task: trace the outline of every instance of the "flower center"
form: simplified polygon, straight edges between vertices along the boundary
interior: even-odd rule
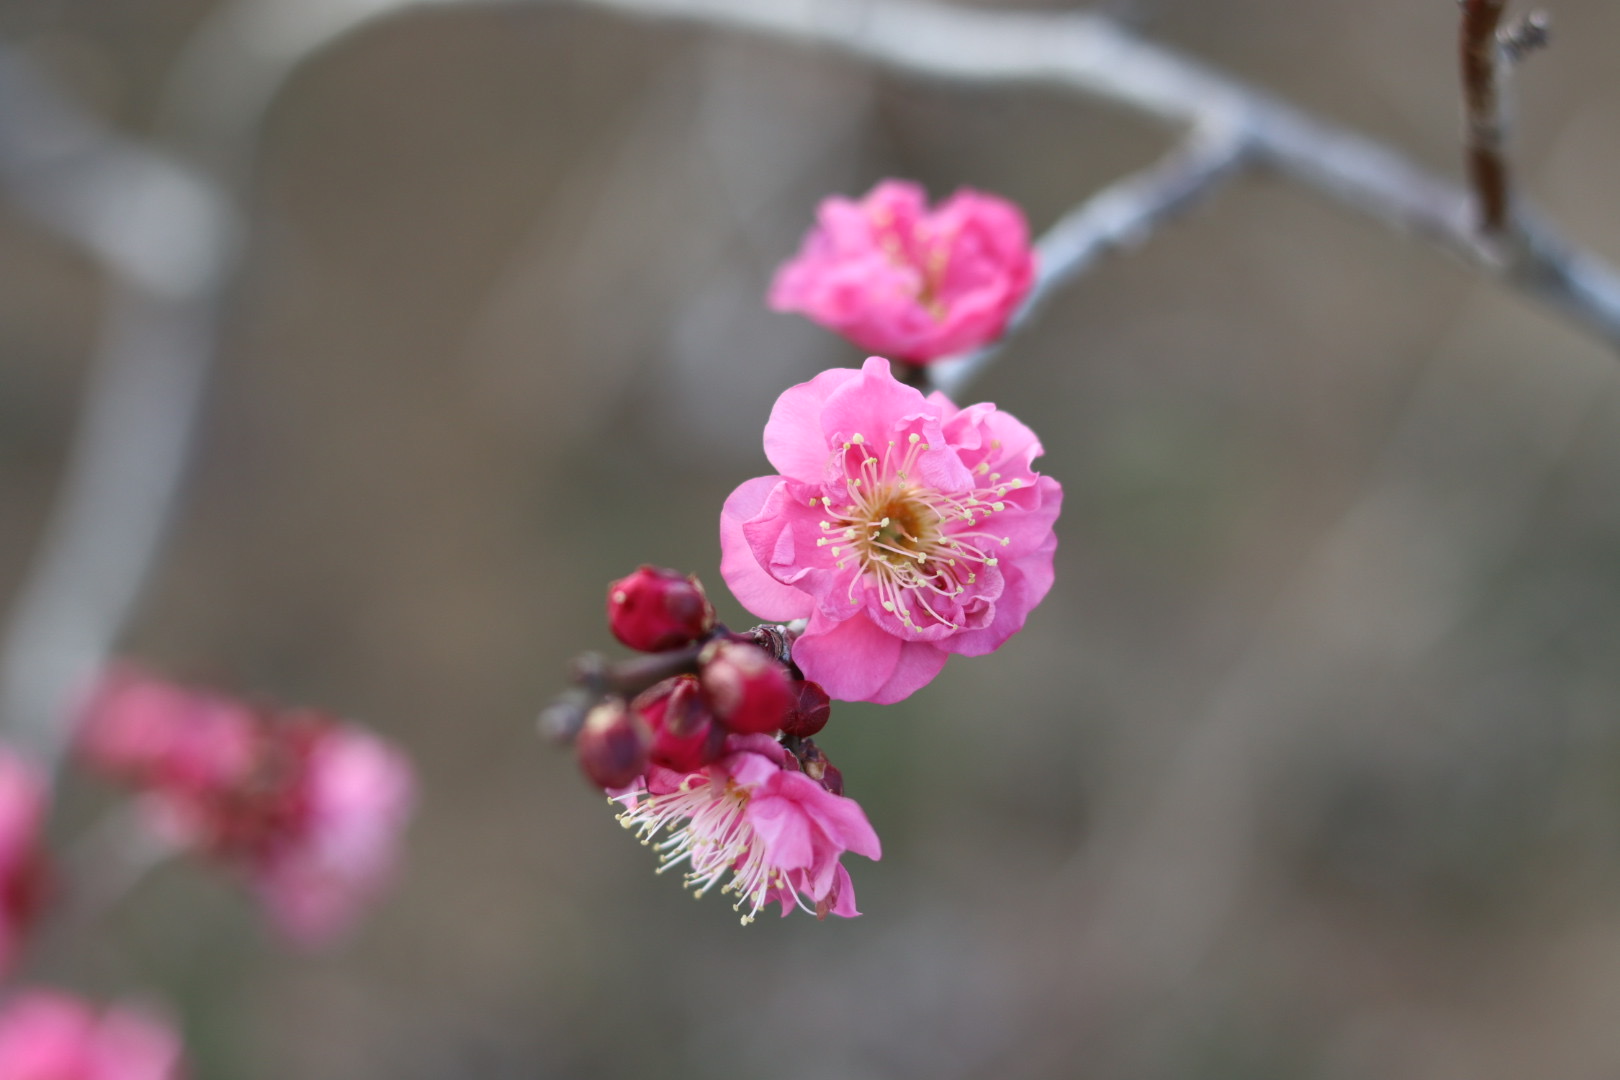
[[[1022,485],[1016,477],[1005,482],[984,463],[975,470],[976,486],[961,492],[943,492],[913,479],[918,456],[931,448],[915,433],[907,435],[904,452],[892,439],[878,458],[859,432],[834,453],[834,464],[843,474],[846,501],[840,509],[829,494],[817,500],[830,517],[819,524],[826,535],[818,539],[818,546],[831,545],[836,567],[843,570],[853,562],[858,571],[851,579],[848,594],[851,604],[860,604],[854,585],[862,580],[875,590],[881,607],[908,627],[944,626],[955,631],[962,626],[939,611],[977,582],[978,567],[998,565],[992,551],[1011,542],[1009,538],[978,528],[1005,508],[1006,493]]]
[[[948,246],[938,242],[919,224],[914,227],[911,238],[912,247],[920,254],[917,258],[909,254],[891,220],[878,219],[877,224],[882,230],[879,243],[892,266],[915,269],[919,275],[915,300],[935,321],[943,321],[948,311],[942,295],[946,270],[949,264],[951,252]]]

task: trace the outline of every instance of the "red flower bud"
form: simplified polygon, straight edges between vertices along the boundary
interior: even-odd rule
[[[691,772],[721,756],[726,730],[715,721],[713,713],[703,696],[697,676],[681,675],[660,682],[636,698],[630,706],[652,730],[651,761],[679,772]]]
[[[826,724],[830,716],[830,698],[818,683],[806,680],[792,683],[795,694],[795,704],[783,721],[781,728],[784,734],[804,738],[817,734]]]
[[[724,726],[739,734],[767,734],[778,730],[795,704],[796,696],[785,668],[763,650],[751,644],[720,640],[706,648],[702,658],[701,685],[716,715]]]
[[[592,783],[604,788],[619,788],[627,786],[644,773],[647,767],[651,735],[645,722],[631,711],[621,699],[613,698],[596,705],[587,715],[575,745],[581,769]]]
[[[715,612],[696,577],[672,570],[645,566],[613,583],[608,590],[607,612],[610,629],[617,639],[630,648],[645,652],[659,652],[687,645],[707,634],[715,624]]]

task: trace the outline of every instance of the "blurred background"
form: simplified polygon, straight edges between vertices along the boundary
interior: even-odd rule
[[[1022,633],[991,658],[961,661],[901,706],[841,705],[820,741],[884,838],[883,861],[850,860],[865,917],[738,924],[724,902],[690,902],[531,723],[578,650],[606,647],[604,584],[644,561],[698,572],[731,625],[750,624],[718,579],[717,511],[734,485],[766,471],[759,432],[779,391],[861,354],[808,322],[764,309],[762,293],[826,193],[860,194],[885,175],[918,178],[938,197],[967,184],[1019,201],[1038,231],[1088,193],[1161,154],[1169,135],[1107,105],[1036,87],[952,87],[756,39],[542,4],[409,13],[345,38],[300,69],[274,101],[253,161],[244,270],[232,293],[189,485],[125,650],[174,675],[340,711],[397,738],[419,763],[425,791],[398,890],[342,949],[306,958],[279,948],[242,895],[193,865],[149,879],[99,932],[37,955],[29,976],[110,996],[155,993],[181,1016],[198,1078],[1004,1078],[1609,1078],[1620,1074],[1620,376],[1611,355],[1542,311],[1305,190],[1254,176],[1067,290],[973,390],[1032,425],[1066,494],[1056,588]],[[1454,3],[1153,0],[1112,6],[1144,33],[1381,138],[1447,175],[1459,174]],[[0,198],[0,598],[15,595],[60,478],[107,284],[94,262]],[[1619,7],[1604,0],[1557,0],[1554,46],[1520,77],[1516,159],[1524,189],[1584,244],[1620,257]],[[163,88],[214,0],[0,0],[0,40],[25,51],[107,125],[141,138],[161,129]],[[102,797],[75,780],[66,817]]]

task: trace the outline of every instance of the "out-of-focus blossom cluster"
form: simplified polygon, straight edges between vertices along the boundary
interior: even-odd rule
[[[376,736],[318,713],[257,708],[221,694],[184,687],[127,666],[106,672],[89,694],[75,730],[77,756],[88,768],[124,782],[136,791],[137,820],[166,847],[227,865],[246,879],[281,930],[302,944],[324,941],[349,923],[388,879],[413,799],[413,771],[403,754]],[[113,1007],[103,1011],[67,993],[27,988],[0,1000],[0,1080],[181,1080],[181,1040],[166,1021],[139,1008]],[[119,881],[128,869],[75,860],[81,879],[57,881],[42,839],[50,786],[29,760],[0,745],[0,978],[10,973],[27,932],[47,913],[80,920],[99,913],[99,901],[75,902],[99,895],[95,875]]]
[[[167,841],[231,868],[243,876],[281,930],[299,943],[316,945],[344,929],[388,881],[414,798],[413,771],[405,756],[378,736],[315,711],[262,709],[220,694],[178,685],[129,667],[108,673],[89,700],[80,730],[79,751],[88,766],[135,789],[148,825]]]
[[[931,211],[919,184],[887,179],[858,202],[835,196],[824,200],[797,256],[780,268],[770,288],[769,303],[776,310],[798,312],[848,338],[860,348],[918,365],[987,344],[1000,337],[1034,282],[1035,262],[1024,216],[1017,206],[996,196],[963,188]]]
[[[17,995],[0,1007],[0,1077],[4,1080],[182,1080],[181,1043],[171,1027],[163,1020],[135,1007],[112,1007],[100,1012],[76,997],[52,991],[34,990]]]
[[[41,836],[47,803],[45,782],[27,762],[0,745],[0,976],[11,969],[28,932],[40,915],[49,885],[49,871]]]

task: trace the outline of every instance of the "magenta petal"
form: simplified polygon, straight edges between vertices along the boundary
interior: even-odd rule
[[[804,811],[821,831],[840,849],[851,851],[877,861],[881,859],[881,844],[878,836],[857,801],[845,796],[832,795],[817,785],[812,797],[803,800]]]
[[[843,384],[827,397],[819,419],[825,445],[852,439],[858,433],[879,448],[891,436],[902,417],[930,413],[920,392],[897,381],[891,376],[889,361],[874,355],[867,359],[857,377]]]
[[[782,480],[773,476],[752,479],[739,486],[726,501],[722,510],[720,533],[722,554],[721,575],[742,606],[759,618],[784,621],[808,616],[815,606],[814,601],[808,594],[778,582],[760,565],[743,533],[742,524],[756,515]]]
[[[861,914],[856,906],[856,899],[851,878],[846,868],[838,864],[832,895],[835,899],[829,913],[846,918],[857,917]]]
[[[764,449],[770,464],[784,476],[812,484],[823,479],[830,449],[822,430],[821,417],[827,399],[846,384],[859,378],[860,373],[851,369],[838,368],[822,372],[810,381],[796,385],[783,392],[775,403],[764,431]]]
[[[810,866],[812,862],[812,847],[810,826],[801,808],[789,799],[771,795],[757,795],[750,801],[747,811],[747,819],[766,846],[767,859],[772,865],[784,869],[796,869]]]
[[[881,630],[862,614],[856,614],[840,623],[832,623],[819,611],[813,615],[805,633],[794,644],[793,657],[807,679],[819,683],[831,698],[848,701],[867,701],[890,680],[899,661],[902,643],[899,639]]]
[[[902,644],[899,661],[889,679],[867,700],[881,704],[895,703],[907,697],[933,680],[943,668],[948,657],[948,652],[929,641],[909,641]]]

